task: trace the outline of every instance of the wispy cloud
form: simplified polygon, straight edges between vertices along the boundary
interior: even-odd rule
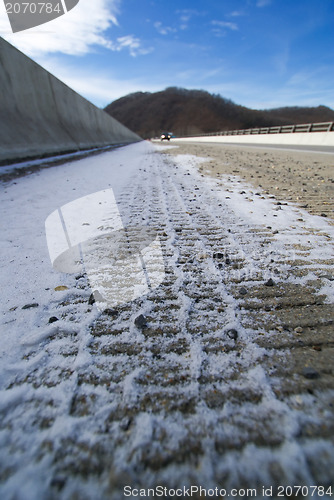
[[[224,97],[232,99],[235,102],[254,109],[268,109],[277,107],[292,106],[317,106],[324,103],[334,109],[333,93],[331,83],[323,77],[328,73],[328,67],[322,67],[322,73],[316,74],[305,72],[297,72],[289,81],[279,80],[274,84],[269,87],[254,79],[250,79],[241,82],[240,78],[223,83],[205,85],[205,89],[213,93],[218,93]]]
[[[210,23],[214,26],[216,26],[220,28],[229,29],[234,31],[238,30],[238,26],[236,23],[223,21],[215,20],[214,20]]]
[[[243,16],[245,15],[244,11],[232,11],[232,12],[228,14],[228,16],[233,17],[238,17]]]
[[[175,12],[179,16],[180,26],[179,26],[181,30],[185,30],[189,27],[189,23],[193,17],[203,16],[205,14],[204,13],[198,10],[194,9],[180,9]]]
[[[258,7],[263,7],[267,6],[271,4],[272,0],[257,0],[256,5]]]
[[[290,58],[290,46],[288,40],[282,40],[278,52],[272,56],[272,64],[274,68],[276,73],[281,76],[285,75],[286,74],[288,70],[288,66]]]
[[[189,16],[189,18],[192,16],[200,16],[204,13],[196,9],[180,9],[176,11],[177,14],[186,15],[184,16]]]
[[[119,11],[120,0],[80,0],[77,6],[66,14],[44,25],[20,33],[12,34],[9,22],[5,11],[3,2],[0,2],[0,32],[7,40],[30,56],[39,56],[48,53],[62,53],[72,55],[83,55],[91,52],[94,46],[102,46],[113,50],[113,43],[106,37],[105,33],[112,25],[118,26],[117,18]]]
[[[155,27],[159,34],[164,35],[168,35],[169,33],[173,33],[177,31],[175,28],[165,26],[164,27],[160,21],[158,21],[154,23],[154,27]]]
[[[302,68],[291,74],[287,82],[287,87],[304,88],[314,90],[318,88],[327,88],[328,90],[332,88],[331,81],[328,76],[332,71],[332,66],[326,65],[315,67]],[[333,98],[333,91],[332,94],[332,102],[334,105]]]
[[[146,48],[142,46],[140,39],[132,35],[126,35],[128,36],[119,37],[114,41],[109,43],[108,48],[114,51],[118,52],[127,49],[132,57],[135,57],[139,55],[145,55],[150,53],[154,50],[152,47]]]
[[[122,78],[113,73],[109,68],[99,69],[91,65],[73,67],[72,62],[65,63],[63,58],[55,56],[45,56],[41,62],[42,66],[74,90],[99,107],[104,107],[114,100],[124,96],[128,94],[142,90],[156,92],[164,87],[159,83],[143,81],[140,77],[130,78]]]

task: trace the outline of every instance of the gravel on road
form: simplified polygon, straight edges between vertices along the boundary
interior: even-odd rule
[[[202,144],[178,143],[178,147],[171,146],[167,151],[172,155],[189,154],[211,159],[205,165],[207,173],[213,176],[222,175],[237,175],[255,188],[260,188],[268,195],[274,195],[279,199],[295,203],[307,209],[310,213],[334,218],[334,154],[309,153],[296,151],[277,150],[253,147],[216,144]]]

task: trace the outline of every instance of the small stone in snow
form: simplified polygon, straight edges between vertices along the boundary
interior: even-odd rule
[[[59,319],[57,317],[53,316],[52,318],[51,316],[48,322],[49,324],[59,321]]]
[[[246,295],[248,293],[246,289],[243,287],[239,290],[239,294],[242,295]]]
[[[274,286],[275,284],[273,280],[272,279],[271,277],[264,285],[270,287]]]
[[[53,478],[51,482],[51,486],[59,491],[63,489],[65,485],[67,480],[66,477],[62,477],[61,476]]]
[[[139,328],[143,328],[147,326],[147,322],[145,317],[141,314],[135,320],[135,325]]]
[[[98,290],[95,290],[90,296],[88,301],[89,305],[93,305],[96,302],[105,302],[104,298],[103,297]]]
[[[35,308],[39,306],[39,304],[37,303],[30,303],[32,304],[27,304],[21,308],[24,310],[32,308]]]
[[[325,275],[320,275],[319,278],[324,278],[329,280],[330,281],[334,281],[334,277],[332,275],[328,274],[323,274]]]
[[[226,333],[230,339],[237,340],[238,336],[238,334],[237,330],[233,329],[231,329],[226,332]]]
[[[132,419],[128,417],[124,417],[120,423],[120,427],[123,431],[127,431],[131,425],[132,421]]]
[[[320,374],[316,370],[311,367],[307,367],[303,368],[302,374],[305,378],[310,379],[316,379],[320,377]]]

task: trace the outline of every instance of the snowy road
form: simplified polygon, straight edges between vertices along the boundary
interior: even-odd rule
[[[145,142],[39,172],[3,184],[0,203],[2,216],[1,265],[1,323],[0,462],[1,498],[22,500],[49,499],[123,499],[123,486],[147,488],[162,485],[172,489],[196,484],[206,488],[257,488],[257,498],[262,498],[262,487],[293,485],[323,486],[311,498],[331,496],[334,477],[333,274],[333,247],[334,227],[322,218],[253,191],[237,177],[213,179],[198,172],[199,159],[191,156],[169,156]],[[102,311],[95,305],[85,271],[66,274],[52,268],[43,224],[50,214],[72,201],[106,189],[113,190],[123,227],[130,228],[129,237],[138,243],[142,227],[154,230],[160,239],[165,273],[161,284],[133,300]]]

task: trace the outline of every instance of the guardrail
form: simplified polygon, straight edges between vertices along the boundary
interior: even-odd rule
[[[189,137],[219,136],[242,135],[274,134],[291,133],[300,133],[323,132],[329,132],[334,131],[334,122],[324,122],[322,123],[302,124],[278,126],[270,127],[256,128],[236,130],[216,132],[210,133],[190,135]]]

